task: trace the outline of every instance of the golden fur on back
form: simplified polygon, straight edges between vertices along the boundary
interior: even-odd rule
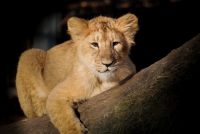
[[[52,122],[61,134],[81,134],[86,132],[87,130],[79,120],[74,113],[75,103],[88,99],[116,85],[121,81],[131,75],[136,73],[135,65],[131,61],[128,56],[131,46],[135,43],[133,39],[138,29],[138,21],[136,16],[132,14],[127,14],[117,19],[100,16],[90,20],[89,21],[75,17],[70,18],[68,21],[68,31],[72,39],[52,48],[46,52],[39,49],[31,49],[24,52],[21,56],[18,65],[18,69],[16,81],[17,90],[21,107],[27,117],[31,118],[45,114],[48,114]]]

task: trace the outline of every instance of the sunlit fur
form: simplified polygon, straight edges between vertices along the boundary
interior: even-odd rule
[[[135,74],[136,70],[135,66],[131,61],[128,56],[131,47],[134,43],[133,39],[138,29],[138,21],[136,16],[132,14],[127,14],[117,19],[100,16],[89,21],[79,18],[73,17],[68,20],[68,32],[71,36],[71,40],[56,46],[45,52],[39,49],[31,49],[24,52],[21,56],[18,65],[18,69],[16,82],[17,90],[21,107],[27,117],[31,118],[45,114],[48,114],[52,122],[61,134],[81,134],[87,131],[85,128],[77,118],[74,112],[74,104],[87,99],[111,88],[130,75]],[[114,46],[112,42],[117,42]]]

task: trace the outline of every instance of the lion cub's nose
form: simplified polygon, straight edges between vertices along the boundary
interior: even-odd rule
[[[113,61],[109,62],[110,63],[107,62],[103,63],[105,62],[100,62],[107,67],[108,67],[113,64]]]

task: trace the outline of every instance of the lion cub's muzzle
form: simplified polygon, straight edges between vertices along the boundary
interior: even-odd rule
[[[116,69],[116,67],[114,67],[115,62],[114,58],[111,60],[101,60],[102,65],[103,65],[101,69],[99,70],[97,71],[101,73],[110,72],[114,72]]]

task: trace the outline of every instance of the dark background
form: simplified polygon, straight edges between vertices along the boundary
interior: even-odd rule
[[[0,91],[0,125],[2,125],[14,122],[24,118],[23,113],[20,108],[17,97],[15,83],[15,79],[19,57],[21,53],[27,49],[34,47],[40,47],[41,45],[34,44],[35,38],[55,39],[55,43],[50,42],[46,49],[63,42],[71,38],[66,33],[67,28],[66,23],[70,17],[75,16],[83,18],[88,20],[94,17],[101,15],[117,18],[127,13],[134,13],[139,19],[139,25],[140,29],[135,38],[136,45],[132,49],[130,56],[132,60],[136,65],[138,71],[145,68],[167,55],[172,50],[178,47],[199,33],[200,33],[200,21],[199,17],[200,12],[199,7],[198,0],[98,0],[94,1],[90,0],[80,0],[66,1],[64,2],[59,0],[46,2],[44,1],[34,1],[30,0],[25,2],[14,1],[10,1],[1,5],[2,12],[1,27],[1,36],[3,35],[1,42],[1,58],[3,62],[1,65],[2,67],[1,80],[2,84]],[[46,16],[50,16],[53,14],[57,19],[55,24],[56,28],[54,32],[50,31],[50,34],[45,35],[40,33],[42,28],[41,24]],[[44,25],[48,28],[48,18],[47,21]]]

